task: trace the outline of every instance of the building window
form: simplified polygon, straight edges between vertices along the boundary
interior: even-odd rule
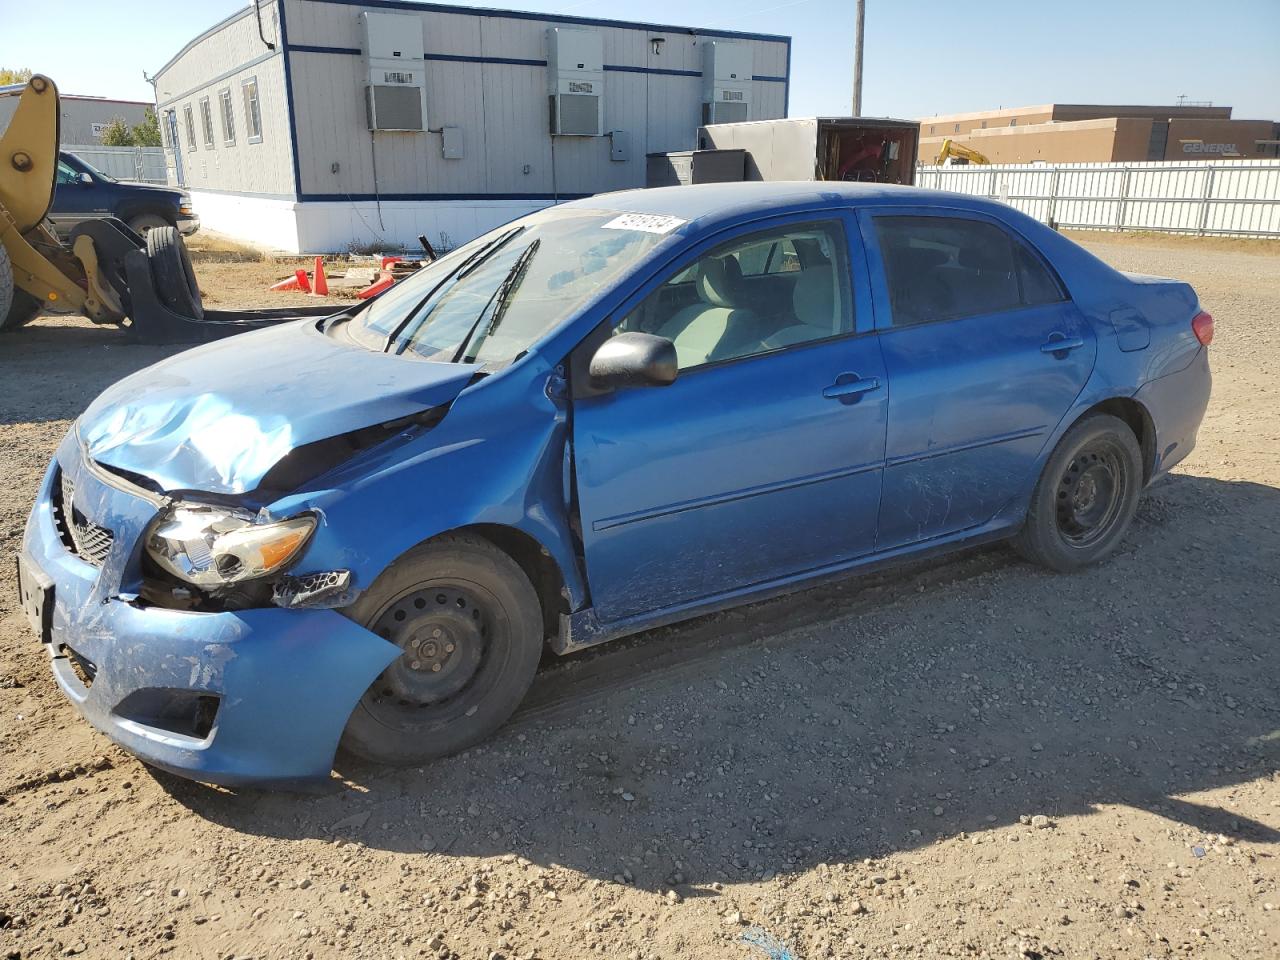
[[[1010,120],[1010,124],[1008,124],[1012,127],[1017,125],[1017,118],[1015,117]]]
[[[233,105],[230,87],[219,91],[220,109],[224,145],[230,146],[235,144],[235,133]]]
[[[197,148],[196,134],[192,108],[190,104],[184,105],[184,123],[186,130],[186,136],[189,151],[195,151]]]
[[[988,121],[985,120],[981,121],[981,128],[985,129],[986,127],[987,129],[987,122]]]
[[[173,126],[174,111],[168,109],[164,114],[163,118],[160,123],[162,138],[162,142],[165,149],[170,150],[177,149],[171,134]]]
[[[255,76],[242,81],[242,89],[246,122],[247,143],[259,143],[262,139],[261,116],[257,81]]]
[[[212,149],[214,146],[214,128],[210,100],[207,96],[199,100],[204,145],[206,149]]]
[[[930,134],[934,134],[935,132],[935,125],[930,125]]]
[[[954,126],[953,132],[955,133],[959,133],[960,131],[960,124],[958,123],[957,122]]]

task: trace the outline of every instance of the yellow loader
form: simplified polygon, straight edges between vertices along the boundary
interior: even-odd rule
[[[95,243],[88,230],[74,237],[68,250],[44,223],[53,198],[59,145],[59,110],[56,86],[46,77],[37,75],[18,87],[0,88],[0,94],[21,91],[18,106],[0,141],[0,329],[18,328],[40,312],[81,313],[97,322],[120,323],[126,315],[122,297],[102,271]]]
[[[335,313],[333,305],[240,311],[205,311],[191,262],[182,238],[172,226],[154,227],[142,238],[118,218],[87,219],[73,227],[68,243],[61,243],[44,222],[54,197],[60,139],[58,90],[50,78],[35,74],[24,84],[0,87],[0,96],[19,96],[18,105],[0,140],[0,331],[17,329],[40,313],[81,314],[96,322],[127,325],[136,340],[148,343],[197,343],[303,317],[320,317]]]

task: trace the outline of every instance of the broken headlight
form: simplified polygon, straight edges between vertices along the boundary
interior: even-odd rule
[[[263,522],[253,513],[218,506],[179,502],[168,508],[153,524],[146,538],[146,553],[164,570],[180,580],[203,588],[213,588],[255,579],[284,570],[300,553],[315,529],[317,519],[308,513],[277,522]]]

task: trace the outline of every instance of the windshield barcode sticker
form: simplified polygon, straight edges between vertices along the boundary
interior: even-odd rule
[[[658,234],[665,234],[688,222],[683,219],[665,215],[652,215],[629,213],[617,217],[603,225],[603,229],[630,230]]]

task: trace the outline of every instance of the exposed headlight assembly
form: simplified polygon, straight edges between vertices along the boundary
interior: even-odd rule
[[[182,581],[202,588],[215,588],[257,579],[284,570],[296,559],[315,530],[316,517],[308,513],[277,522],[262,522],[250,512],[210,505],[178,502],[172,505],[154,521],[146,539],[146,552],[163,569]]]

